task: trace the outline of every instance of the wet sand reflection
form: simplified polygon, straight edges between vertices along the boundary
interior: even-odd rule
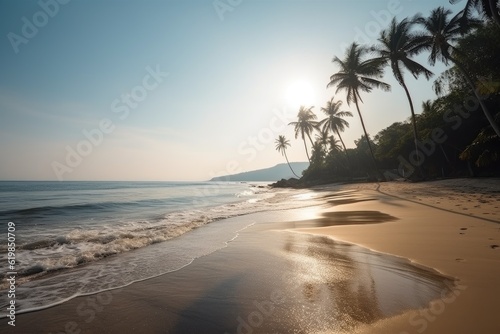
[[[109,334],[132,332],[151,333],[202,333],[206,334],[245,333],[353,333],[359,326],[372,323],[382,318],[400,314],[406,310],[426,307],[430,301],[440,297],[442,292],[449,292],[453,282],[435,273],[415,266],[403,259],[370,251],[361,247],[339,242],[327,237],[310,235],[286,230],[288,223],[268,223],[263,218],[262,223],[240,232],[240,236],[227,247],[198,259],[183,269],[131,285],[113,293],[111,303],[101,306],[93,321],[87,323],[77,312],[90,301],[101,300],[106,292],[91,296],[82,296],[43,311],[20,315],[16,330],[25,334],[41,328],[49,332],[60,332],[68,322],[80,320],[77,324],[82,333],[99,333],[104,327]],[[390,216],[375,212],[353,211],[348,215],[344,213],[330,213],[321,218],[331,222],[361,221],[379,222],[388,220]]]
[[[345,191],[343,192],[329,193],[321,197],[328,203],[335,206],[362,202],[375,200],[375,198],[362,194],[357,193],[350,191]]]
[[[361,324],[370,324],[382,318],[397,315],[408,309],[425,307],[429,301],[439,297],[442,291],[449,290],[447,284],[451,286],[452,281],[434,273],[417,267],[402,259],[373,252],[358,246],[337,242],[327,237],[303,235],[291,232],[286,238],[283,248],[293,269],[285,284],[295,288],[296,296],[293,303],[288,306],[294,317],[294,323],[307,324],[302,330],[309,333],[326,331],[342,333],[351,331]],[[301,282],[300,287],[296,285]]]
[[[293,227],[298,228],[323,227],[333,226],[348,225],[373,224],[394,221],[399,219],[393,216],[377,211],[334,211],[321,213],[320,217],[315,219],[305,220],[294,222],[292,223]]]

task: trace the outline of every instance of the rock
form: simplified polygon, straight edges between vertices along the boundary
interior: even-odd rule
[[[276,188],[282,188],[295,187],[299,186],[300,182],[298,179],[294,178],[291,178],[287,180],[286,179],[282,179],[270,185],[271,187]]]

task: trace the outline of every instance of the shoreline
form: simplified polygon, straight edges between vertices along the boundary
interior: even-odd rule
[[[426,333],[466,333],[479,330],[486,333],[500,331],[500,322],[495,319],[495,310],[499,309],[500,290],[494,283],[500,279],[500,249],[489,248],[483,243],[500,244],[500,226],[477,217],[464,215],[460,212],[426,206],[424,213],[418,198],[406,200],[400,196],[388,195],[381,192],[398,190],[402,196],[411,191],[412,184],[384,183],[377,188],[376,184],[331,185],[308,190],[318,193],[318,206],[253,214],[229,219],[238,221],[246,219],[267,223],[253,225],[250,231],[245,231],[225,248],[195,260],[194,265],[122,288],[88,296],[77,297],[65,303],[43,310],[20,314],[17,319],[22,328],[69,332],[81,329],[83,333],[90,333],[100,326],[106,326],[133,305],[133,294],[149,312],[138,312],[153,323],[145,333],[172,328],[174,319],[189,327],[189,320],[200,315],[200,310],[213,312],[213,307],[207,308],[206,303],[223,307],[226,311],[235,308],[251,314],[252,306],[223,289],[212,294],[204,279],[213,279],[214,284],[219,284],[228,272],[232,275],[243,272],[260,281],[261,286],[250,288],[252,280],[241,278],[246,283],[234,289],[246,291],[239,297],[259,295],[259,290],[266,290],[259,300],[272,300],[273,284],[261,279],[274,269],[269,264],[273,258],[276,268],[280,267],[276,249],[265,245],[263,241],[284,243],[282,234],[278,239],[274,233],[296,234],[300,240],[308,235],[317,235],[337,242],[357,245],[386,257],[393,256],[401,260],[408,260],[421,270],[435,269],[442,276],[458,278],[456,288],[449,288],[444,295],[399,314],[386,316],[365,325],[360,323],[348,333],[420,333],[424,326]],[[228,329],[235,331],[238,318],[215,312]],[[426,186],[435,192],[433,197],[426,196],[427,201],[441,201],[447,192],[436,193],[436,185]],[[278,331],[286,326],[292,327],[300,322],[282,324],[271,319],[270,328]],[[157,307],[170,309],[170,319],[159,320]],[[90,316],[89,299],[96,305],[89,329],[85,327]],[[167,282],[174,282],[180,287],[190,286],[196,293],[168,286]],[[281,297],[274,295],[274,300],[290,299],[289,291],[280,286],[280,291],[286,291]],[[468,324],[466,315],[482,321],[482,326]],[[483,203],[481,209],[490,204],[498,206],[500,199],[496,194],[489,203]],[[232,251],[253,264],[249,270]],[[157,297],[158,291],[171,291],[172,296]],[[121,311],[113,311],[106,305],[120,305]],[[222,266],[217,275],[212,272],[214,266]],[[190,309],[187,315],[179,318],[178,314]],[[418,196],[426,193],[421,184]],[[346,216],[330,212],[351,212]],[[85,319],[78,314],[86,312],[89,317]],[[312,289],[307,293],[313,297],[316,290]],[[493,195],[500,186],[495,184]],[[252,333],[266,333],[258,329]],[[266,256],[255,256],[261,251]],[[298,253],[299,257],[305,255],[303,251]],[[421,217],[428,218],[422,224]],[[317,255],[310,258],[319,261]],[[301,282],[298,277],[292,283]],[[225,333],[214,329],[214,333]],[[240,246],[246,243],[248,248]],[[220,265],[225,260],[228,264]]]
[[[105,326],[108,333],[123,333],[132,328],[147,333],[167,332],[172,333],[240,333],[245,328],[256,333],[287,332],[317,332],[335,328],[340,333],[349,333],[363,322],[371,322],[426,304],[421,301],[434,299],[442,289],[451,290],[452,281],[425,269],[413,266],[405,259],[374,253],[364,248],[302,233],[291,233],[282,228],[288,223],[281,219],[283,212],[248,215],[249,219],[268,222],[253,225],[244,231],[225,248],[197,259],[190,265],[179,270],[116,290],[75,298],[65,303],[37,312],[20,314],[17,328],[28,332],[34,329],[60,333],[65,332],[94,333]],[[302,209],[287,211],[289,218],[297,216]],[[405,287],[394,291],[388,282]],[[112,321],[119,317],[126,319],[118,323]]]

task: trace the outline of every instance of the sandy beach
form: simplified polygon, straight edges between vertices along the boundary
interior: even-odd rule
[[[197,259],[183,269],[119,289],[76,298],[45,310],[17,315],[15,328],[6,325],[7,319],[2,319],[0,326],[1,333],[222,333],[500,333],[500,284],[500,179],[459,179],[413,184],[396,182],[376,184],[332,185],[297,191],[297,198],[315,198],[317,204],[299,209],[264,212],[227,219],[225,224],[244,219],[253,224],[222,249]]]
[[[431,0],[297,1],[286,0],[138,1],[0,0],[0,32],[5,36],[0,54],[0,115],[0,330],[3,334],[500,334],[500,0]]]
[[[446,275],[454,277],[459,281],[453,296],[444,296],[432,302],[427,309],[411,311],[390,319],[385,319],[362,329],[358,329],[360,333],[498,333],[500,329],[500,320],[497,313],[500,308],[500,224],[500,179],[457,179],[414,184],[406,183],[393,183],[351,185],[338,187],[346,192],[341,196],[335,196],[333,201],[350,198],[355,201],[360,191],[367,196],[372,196],[373,200],[338,206],[325,211],[320,217],[328,216],[328,212],[349,210],[353,208],[388,212],[401,219],[390,223],[359,226],[340,226],[299,230],[304,232],[328,235],[337,240],[358,244],[376,251],[401,256],[423,266],[433,268]]]

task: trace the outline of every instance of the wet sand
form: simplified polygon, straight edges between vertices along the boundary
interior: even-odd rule
[[[285,212],[263,213],[233,219],[250,219],[258,223],[244,231],[228,247],[196,260],[190,265],[178,271],[131,285],[127,287],[94,295],[76,298],[60,305],[41,311],[18,315],[15,332],[30,333],[117,333],[314,333],[350,333],[362,325],[374,323],[381,319],[397,315],[414,308],[425,307],[430,300],[453,292],[454,282],[434,272],[414,266],[404,259],[373,252],[361,247],[336,241],[330,238],[284,230],[299,223],[290,220],[307,210],[315,213],[316,207]],[[366,219],[368,214],[353,212],[353,219]],[[2,324],[0,328],[4,332],[14,332]],[[381,219],[376,213],[373,219]],[[192,233],[203,233],[201,229]]]
[[[420,183],[398,182],[370,183],[353,184],[338,186],[327,186],[317,187],[317,189],[334,189],[341,192],[347,192],[352,190],[356,190],[358,194],[363,194],[366,196],[365,190],[375,190],[379,193],[386,194],[401,200],[419,203],[425,206],[447,210],[454,213],[481,218],[490,221],[500,223],[500,178],[465,178],[461,179],[452,179],[424,182]]]
[[[245,230],[225,248],[198,259],[183,269],[116,290],[77,298],[46,310],[18,315],[15,328],[6,325],[7,319],[1,319],[0,332],[8,333],[270,333],[500,333],[500,250],[492,246],[500,244],[500,226],[490,221],[452,212],[448,207],[440,209],[414,199],[405,200],[409,185],[399,193],[389,195],[383,188],[399,189],[400,185],[383,185],[329,186],[317,190],[318,206],[292,210],[261,213],[230,219],[220,223],[230,224],[232,219],[246,219],[256,224]],[[191,233],[204,233],[202,228]],[[429,190],[437,188],[430,183]]]
[[[500,333],[500,247],[500,209],[500,179],[461,179],[415,184],[393,183],[335,186],[328,187],[322,190],[344,193],[344,199],[352,198],[353,202],[331,208],[325,207],[325,212],[359,210],[379,210],[395,216],[400,219],[389,223],[358,226],[341,226],[304,229],[300,231],[322,235],[328,235],[335,239],[357,244],[379,252],[398,255],[410,259],[416,264],[433,268],[446,275],[457,278],[458,287],[453,296],[440,298],[432,302],[427,309],[410,311],[398,316],[382,320],[364,328],[359,328],[357,333]],[[356,201],[357,196],[370,197],[375,200],[360,203]],[[324,213],[319,213],[318,218],[323,219]]]

